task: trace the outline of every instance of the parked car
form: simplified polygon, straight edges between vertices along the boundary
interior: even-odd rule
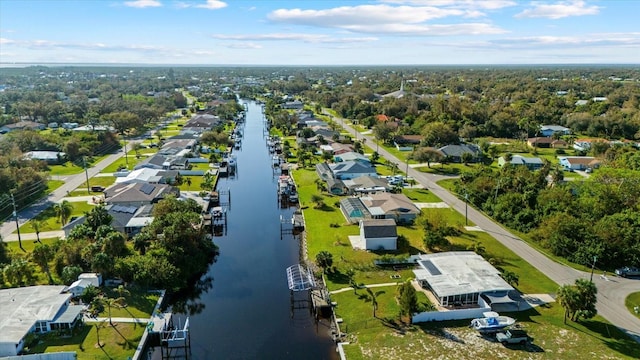
[[[624,277],[635,276],[640,276],[640,268],[634,267],[627,267],[629,266],[621,268],[615,270],[616,275]]]
[[[506,331],[496,333],[496,340],[504,345],[509,344],[526,344],[531,340],[526,331],[522,330],[506,330]]]

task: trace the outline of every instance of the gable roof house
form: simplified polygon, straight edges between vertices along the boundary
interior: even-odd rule
[[[176,180],[179,174],[178,170],[161,170],[149,168],[139,168],[141,169],[133,170],[123,177],[117,177],[115,183],[118,184],[144,183],[145,184],[173,184]]]
[[[128,206],[138,206],[152,204],[156,203],[168,196],[172,196],[179,197],[180,193],[179,189],[170,185],[160,184],[132,183],[134,184],[116,184],[104,190],[105,200],[106,204],[114,204]]]
[[[358,161],[347,161],[336,164],[329,165],[332,172],[334,178],[342,180],[351,179],[362,176],[368,176],[377,177],[376,168],[370,164],[363,163]]]
[[[558,133],[562,135],[570,135],[572,131],[568,128],[558,125],[542,125],[540,128],[540,132],[543,136],[548,137],[550,137],[556,133]]]
[[[543,160],[537,157],[525,157],[518,155],[513,155],[510,161],[508,163],[504,156],[500,157],[498,160],[498,165],[501,167],[507,164],[507,163],[514,166],[524,166],[531,170],[536,170],[542,168],[544,164]]]
[[[442,154],[453,162],[462,162],[462,158],[463,154],[468,153],[472,154],[472,162],[476,162],[480,160],[481,153],[480,149],[477,145],[473,144],[463,144],[455,145],[447,145],[438,149]]]
[[[284,109],[295,110],[299,110],[303,108],[305,106],[304,105],[301,101],[297,100],[295,100],[293,101],[286,102],[283,104],[281,104],[281,108]]]
[[[154,155],[146,158],[142,160],[134,166],[134,170],[137,170],[145,168],[152,169],[163,170],[169,169],[170,163],[169,158],[166,156],[158,154],[154,154]]]
[[[577,170],[584,170],[590,168],[599,168],[601,161],[593,157],[585,156],[576,156],[574,157],[558,157],[560,165],[566,169]]]
[[[398,236],[396,222],[392,219],[376,219],[374,220],[360,220],[359,225],[360,231],[358,236],[350,236],[349,238],[352,244],[353,248],[365,250],[397,250],[397,240]]]
[[[384,192],[361,197],[360,199],[367,209],[370,214],[372,219],[394,219],[398,224],[411,223],[416,219],[420,212],[420,210],[408,197],[403,194],[396,194]]]

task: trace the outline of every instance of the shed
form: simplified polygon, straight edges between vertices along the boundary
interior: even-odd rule
[[[397,250],[397,237],[398,239],[396,222],[392,219],[377,219],[375,220],[360,220],[360,237],[364,244],[364,248],[368,250]]]

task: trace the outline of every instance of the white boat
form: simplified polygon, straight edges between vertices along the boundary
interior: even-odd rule
[[[483,318],[477,318],[472,320],[470,326],[471,327],[480,332],[494,332],[499,331],[515,323],[515,319],[506,316],[502,316],[495,312],[483,312]]]

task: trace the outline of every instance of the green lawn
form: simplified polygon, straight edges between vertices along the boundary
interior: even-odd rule
[[[128,156],[128,160],[123,157],[117,160],[111,164],[101,171],[103,173],[112,173],[117,171],[121,167],[128,168],[129,170],[133,170],[133,167],[139,162],[143,160],[142,157],[138,159],[134,156]]]
[[[133,318],[141,318],[146,319],[150,318],[159,297],[156,293],[134,291],[129,294],[123,294],[124,302],[127,305],[123,307],[111,307],[111,316],[114,318],[120,317]],[[106,289],[106,296],[110,298],[118,298],[119,296],[117,292],[112,289]],[[105,310],[98,315],[100,317],[108,317],[108,310],[105,306]]]
[[[120,323],[113,327],[107,324],[87,323],[77,330],[72,337],[62,337],[52,334],[46,335],[40,338],[38,344],[28,349],[30,353],[45,353],[67,351],[73,351],[77,352],[79,360],[110,359],[126,359],[132,357],[146,327],[140,325],[125,323]],[[98,336],[96,327],[100,326],[99,334],[102,347],[96,346]]]
[[[55,176],[67,175],[71,175],[78,174],[84,171],[84,168],[73,163],[68,161],[63,164],[57,165],[50,165],[49,167],[50,171],[50,175]]]
[[[4,242],[7,244],[7,248],[11,251],[17,253],[31,253],[35,247],[39,243],[35,240],[22,240],[22,244],[25,251],[23,252],[19,247],[19,241]],[[58,241],[58,238],[48,238],[46,239],[42,238],[41,243],[51,245]]]
[[[178,186],[181,191],[203,191],[203,190],[200,185],[201,185],[204,179],[204,176],[186,176],[183,178],[183,182],[182,184]],[[187,185],[187,184],[184,178],[190,178],[191,180],[191,185]]]
[[[422,189],[404,188],[403,192],[406,196],[414,202],[435,203],[443,201],[427,189]]]
[[[47,183],[47,188],[46,193],[48,194],[54,191],[58,188],[65,184],[65,182],[60,180],[48,180]]]
[[[40,232],[59,230],[63,229],[61,223],[60,225],[59,219],[56,215],[52,205],[36,216],[35,219],[43,221],[40,228]],[[89,211],[94,207],[85,201],[81,202],[71,202],[73,207],[72,216],[77,216],[84,215],[84,213]],[[26,233],[32,233],[36,231],[33,228],[33,222],[30,221],[20,227],[21,232]],[[17,230],[13,232],[17,234]]]
[[[640,318],[640,310],[636,311],[635,307],[640,307],[640,292],[636,292],[629,295],[625,300],[625,304],[630,313],[639,318]]]
[[[116,180],[116,176],[95,176],[97,177],[90,178],[89,181],[89,185],[92,186],[97,186],[108,187],[114,184]],[[78,190],[85,190],[86,193],[87,185],[86,181],[79,186],[74,191],[74,192]]]

